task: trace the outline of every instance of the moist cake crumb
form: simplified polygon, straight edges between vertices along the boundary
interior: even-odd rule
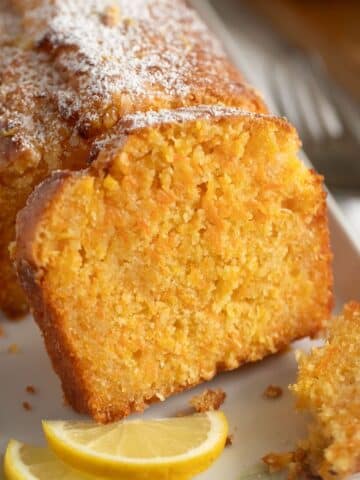
[[[224,402],[226,398],[226,393],[221,389],[216,389],[214,390],[208,389],[200,394],[193,397],[190,401],[190,405],[194,408],[196,412],[201,413],[209,411],[218,410]]]
[[[282,396],[283,395],[283,391],[281,387],[279,386],[273,385],[269,385],[265,390],[262,395],[266,398],[271,399],[276,399]]]
[[[335,479],[340,480],[360,471],[360,313],[360,303],[350,302],[344,308],[342,313],[334,318],[329,325],[326,343],[321,347],[313,348],[309,354],[300,353],[298,360],[299,366],[299,371],[297,383],[291,387],[297,399],[297,408],[311,413],[312,419],[309,428],[309,437],[299,444],[307,454],[302,460],[314,476],[318,475],[325,480]]]
[[[298,442],[298,447],[294,452],[278,453],[270,453],[262,459],[272,472],[288,469],[288,479],[295,480],[303,476],[308,479],[313,476],[320,477],[324,480],[340,480],[360,471],[360,405],[358,401],[360,397],[360,362],[360,303],[350,302],[344,308],[342,313],[333,319],[329,326],[325,346],[315,348],[308,354],[298,352],[299,371],[297,383],[290,387],[297,397],[297,405],[300,409],[309,411],[312,415],[313,419],[310,425],[308,438]]]
[[[25,390],[26,390],[27,393],[32,394],[36,394],[37,392],[36,388],[32,385],[28,385]]]
[[[265,463],[268,468],[270,473],[274,473],[279,472],[285,470],[287,471],[287,480],[297,480],[300,478],[309,479],[313,477],[310,473],[305,461],[306,453],[302,448],[298,448],[292,452],[274,453],[270,453],[266,455],[262,458],[263,463]]]
[[[32,409],[32,407],[30,403],[26,401],[25,400],[22,404],[24,410],[29,411],[33,410]]]
[[[262,461],[266,464],[269,469],[271,473],[280,471],[288,467],[292,463],[293,459],[293,452],[277,453],[272,452],[262,457]]]

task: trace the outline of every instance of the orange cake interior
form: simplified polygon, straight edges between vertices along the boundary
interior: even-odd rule
[[[342,314],[335,318],[330,326],[328,339],[324,347],[313,349],[309,355],[302,354],[299,363],[299,377],[297,382],[292,388],[297,397],[298,405],[301,409],[310,411],[313,417],[308,440],[304,442],[302,446],[306,452],[305,463],[310,467],[313,474],[319,475],[326,480],[343,478],[360,471],[360,303],[352,302],[346,305]]]
[[[286,121],[272,117],[248,114],[236,109],[198,107],[133,116],[124,121],[114,136],[104,140],[98,157],[89,169],[75,173],[65,172],[56,173],[37,189],[18,218],[15,258],[19,276],[42,332],[55,369],[60,376],[66,397],[77,410],[90,413],[97,421],[107,422],[144,409],[146,405],[211,378],[219,371],[233,369],[244,363],[258,360],[283,348],[296,338],[314,334],[322,327],[331,307],[331,260],[326,215],[325,197],[320,176],[304,167],[297,157],[299,143],[295,131]]]

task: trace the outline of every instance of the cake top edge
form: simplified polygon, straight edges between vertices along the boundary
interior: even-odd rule
[[[217,104],[219,105],[200,105],[185,107],[174,109],[150,110],[145,112],[138,112],[124,116],[112,129],[108,131],[94,143],[93,152],[91,156],[93,160],[98,152],[106,147],[120,147],[123,143],[126,136],[137,131],[147,128],[152,128],[173,123],[183,123],[192,122],[200,120],[219,120],[225,118],[245,117],[249,119],[271,121],[283,127],[288,131],[296,134],[296,130],[292,125],[285,117],[281,117],[271,114],[266,114],[250,112],[238,107],[231,107]]]
[[[284,123],[288,123],[287,119],[271,114],[266,114],[251,112],[239,107],[234,107],[218,104],[212,105],[196,105],[172,109],[150,110],[143,112],[138,112],[124,116],[117,126],[122,129],[134,130],[165,123],[166,124],[175,122],[180,123],[202,119],[208,119],[215,118],[244,116],[252,118],[276,119]]]

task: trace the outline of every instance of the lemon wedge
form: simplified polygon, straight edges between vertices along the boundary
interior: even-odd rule
[[[29,446],[14,440],[10,440],[5,454],[4,465],[4,472],[7,480],[47,480],[51,479],[72,480],[98,480],[99,477],[94,477],[87,474],[76,471],[59,460],[55,456],[49,449],[45,448]]]
[[[221,453],[225,445],[228,429],[226,418],[222,412],[209,412],[190,416],[166,419],[150,420],[136,420],[104,425],[66,421],[43,421],[43,427],[48,443],[59,458],[76,469],[87,472],[93,475],[130,480],[160,480],[165,479],[170,480],[187,479],[207,469]]]

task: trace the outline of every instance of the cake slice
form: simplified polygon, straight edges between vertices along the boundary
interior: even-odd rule
[[[299,374],[298,381],[292,388],[297,398],[298,405],[301,409],[310,411],[313,417],[308,440],[301,445],[305,452],[303,461],[313,474],[318,475],[326,480],[333,479],[341,479],[360,471],[360,303],[352,302],[346,305],[341,315],[334,319],[329,328],[329,335],[325,346],[313,349],[309,355],[302,354],[299,361]]]
[[[107,422],[144,409],[147,405],[210,379],[219,371],[233,369],[285,348],[292,340],[317,333],[328,316],[332,305],[331,261],[325,199],[321,178],[302,164],[296,156],[299,144],[295,130],[284,119],[223,107],[193,107],[171,111],[167,110],[127,116],[98,143],[90,168],[77,172],[56,172],[35,190],[17,220],[15,261],[19,277],[41,330],[54,367],[61,379],[66,398],[76,410],[91,414],[97,421]]]

